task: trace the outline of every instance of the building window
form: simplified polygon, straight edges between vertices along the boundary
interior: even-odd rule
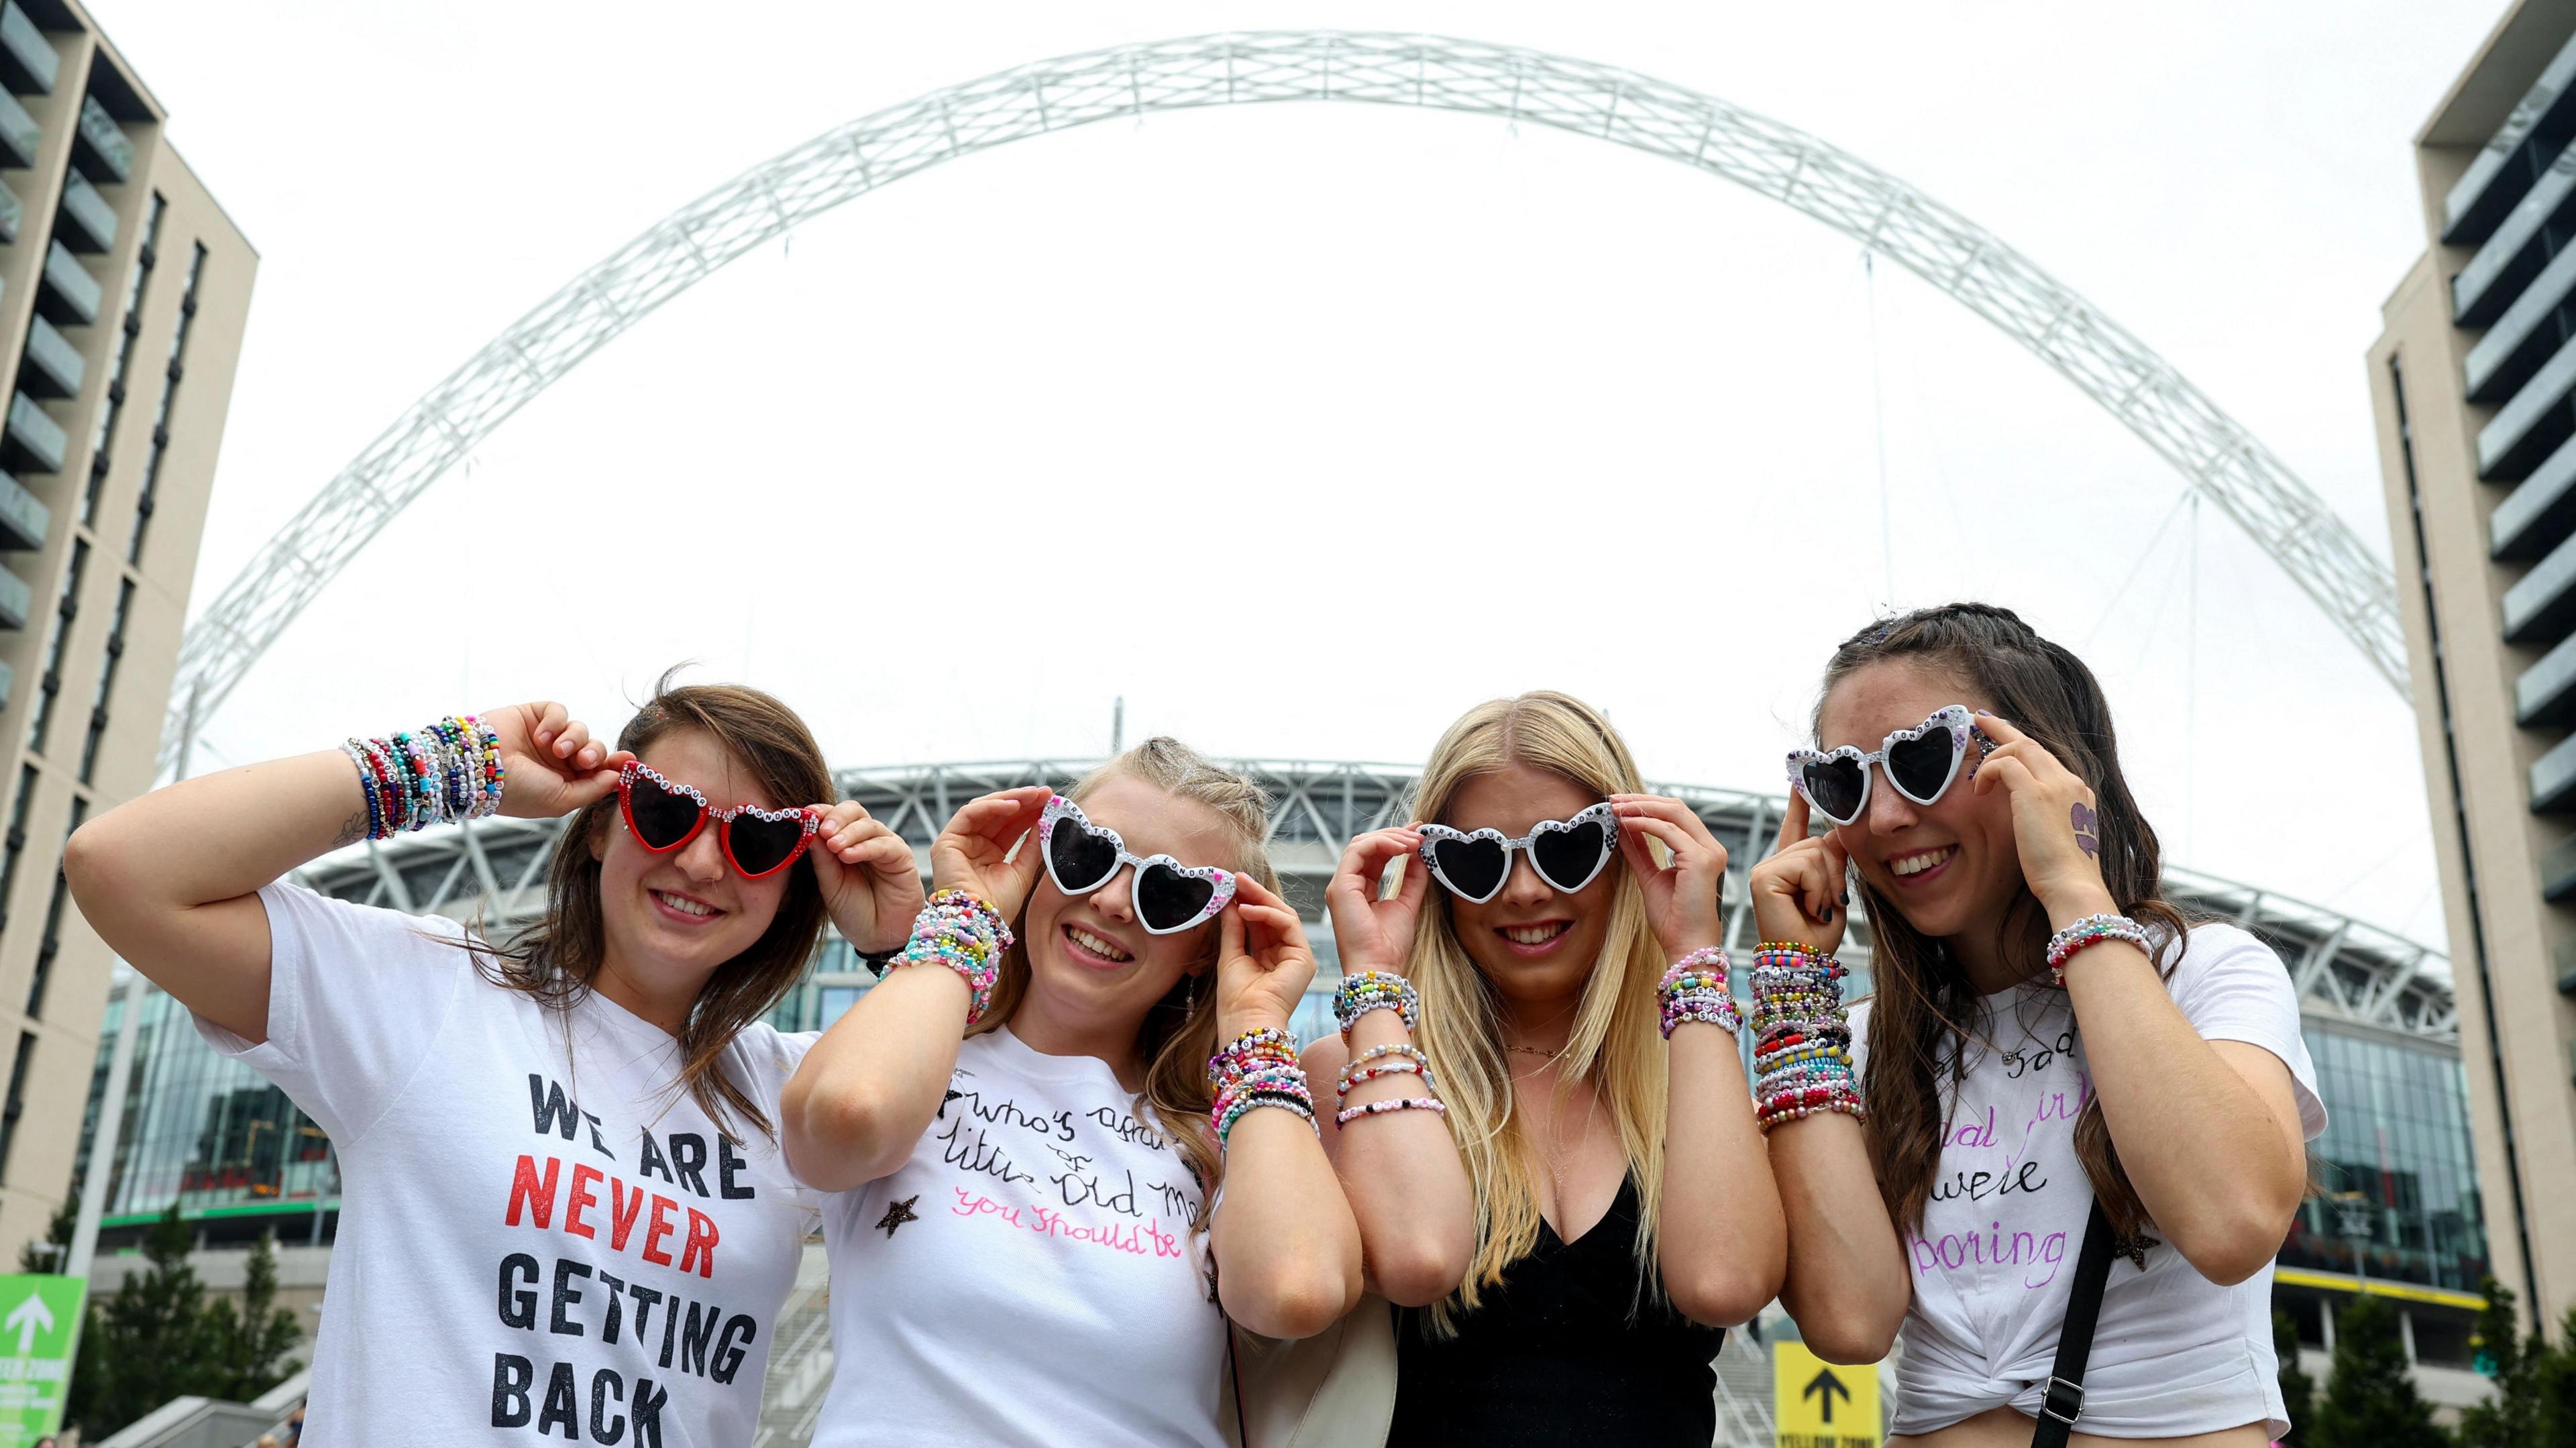
[[[124,649],[124,634],[136,586],[130,578],[120,581],[119,595],[104,648],[81,761],[80,778],[84,784],[91,782],[104,734],[109,721],[108,703]]]
[[[16,1127],[23,1110],[25,1080],[37,1038],[33,1032],[22,1032],[15,1054],[4,1105],[0,1105],[0,1174],[5,1174]]]
[[[26,821],[39,780],[39,773],[33,765],[23,765],[5,839],[5,856],[0,856],[0,931],[5,931],[8,903],[26,840]]]
[[[85,572],[89,549],[88,541],[75,538],[58,605],[53,637],[48,649],[45,673],[40,680],[28,742],[29,749],[42,755],[56,696],[61,686],[60,669],[70,626],[77,613],[77,598]]]
[[[158,470],[166,453],[175,398],[184,369],[183,355],[197,309],[198,288],[208,252],[201,243],[194,246],[181,301],[179,322],[173,332],[165,381],[143,473],[127,560],[129,564],[139,564],[156,498]]]
[[[39,1018],[50,975],[50,968],[59,952],[59,934],[68,903],[68,880],[58,865],[57,872],[26,1004],[26,1015]],[[85,817],[88,802],[75,798],[65,839],[80,827]]]
[[[166,202],[157,191],[149,199],[145,230],[127,279],[116,356],[103,405],[99,408],[92,444],[91,475],[84,495],[81,522],[94,528],[96,509],[110,464],[107,445],[126,398],[130,365],[141,323],[140,305],[155,258],[158,233]]]

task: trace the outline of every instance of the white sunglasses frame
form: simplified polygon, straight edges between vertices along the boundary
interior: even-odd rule
[[[1139,857],[1128,851],[1121,836],[1115,830],[1091,821],[1075,802],[1055,794],[1044,808],[1037,830],[1041,867],[1060,891],[1070,897],[1088,894],[1106,886],[1123,869],[1134,868],[1140,877],[1146,868],[1159,864],[1184,877],[1209,880],[1214,891],[1199,915],[1182,924],[1160,929],[1147,920],[1140,905],[1135,910],[1136,923],[1152,935],[1168,935],[1190,930],[1220,915],[1237,894],[1234,873],[1218,867],[1185,865],[1167,854]],[[1084,830],[1107,839],[1117,853],[1112,868],[1088,886],[1076,890],[1058,876],[1049,844],[1058,821],[1071,819]]]
[[[1849,744],[1830,751],[1800,748],[1787,754],[1787,774],[1792,787],[1816,812],[1837,826],[1851,826],[1867,816],[1872,788],[1872,763],[1902,798],[1927,808],[1945,796],[1960,777],[1960,767],[1972,741],[1977,745],[1979,763],[1996,745],[1975,726],[1975,715],[1966,705],[1954,704],[1937,710],[1918,726],[1888,733],[1877,751],[1866,753]],[[1895,745],[1921,739],[1937,729],[1947,729],[1952,735],[1951,763],[1940,784],[1926,796],[1918,796],[1905,788],[1887,768],[1886,755]],[[1859,761],[1862,793],[1853,813],[1847,818],[1837,815],[1812,797],[1803,774],[1809,764],[1827,763],[1841,757]],[[1969,764],[1967,776],[1973,778],[1977,765]]]
[[[1614,806],[1606,801],[1588,807],[1564,821],[1541,821],[1519,840],[1506,837],[1497,829],[1488,827],[1469,832],[1434,823],[1416,826],[1424,838],[1417,852],[1431,876],[1458,898],[1480,904],[1490,901],[1506,887],[1512,874],[1511,856],[1517,852],[1526,856],[1539,835],[1547,833],[1569,833],[1587,823],[1598,821],[1604,828],[1604,848],[1583,880],[1570,888],[1563,887],[1537,867],[1534,857],[1530,860],[1533,873],[1558,894],[1576,894],[1596,881],[1618,849],[1619,825]],[[1504,849],[1504,870],[1494,889],[1481,896],[1469,893],[1444,874],[1435,857],[1433,846],[1443,839],[1469,843],[1481,839],[1492,840]]]

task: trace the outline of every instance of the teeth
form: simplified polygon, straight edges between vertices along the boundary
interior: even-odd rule
[[[1957,847],[1953,846],[1898,857],[1890,861],[1890,870],[1895,876],[1902,877],[1914,875],[1939,865],[1955,854]]]
[[[1507,938],[1517,943],[1528,945],[1543,944],[1559,935],[1564,928],[1561,924],[1550,923],[1526,926],[1506,927],[1504,931]]]
[[[656,891],[654,896],[667,906],[681,913],[696,916],[706,916],[714,913],[711,907],[678,895]]]
[[[1128,954],[1110,942],[1077,926],[1067,926],[1067,933],[1072,940],[1086,950],[1113,961],[1124,962],[1130,958]]]

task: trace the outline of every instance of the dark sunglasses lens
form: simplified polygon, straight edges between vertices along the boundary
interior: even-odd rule
[[[1588,821],[1569,830],[1539,832],[1530,844],[1531,863],[1545,881],[1561,892],[1572,892],[1588,882],[1604,858],[1608,832],[1598,821]]]
[[[668,850],[684,840],[699,821],[701,807],[690,797],[667,790],[648,777],[637,775],[629,786],[628,801],[632,824],[640,840],[651,850]]]
[[[735,863],[747,875],[758,876],[774,871],[790,859],[805,836],[801,818],[769,821],[744,814],[735,818],[727,825],[727,841]]]
[[[1140,919],[1150,929],[1164,933],[1191,924],[1199,918],[1215,894],[1216,884],[1210,879],[1188,875],[1159,862],[1142,869],[1136,883],[1136,905]]]
[[[1074,894],[1089,891],[1104,883],[1117,866],[1118,848],[1106,837],[1081,822],[1068,817],[1057,820],[1047,845],[1049,867],[1059,888]]]
[[[1809,762],[1802,767],[1802,779],[1809,801],[1819,810],[1838,821],[1848,822],[1855,818],[1860,807],[1865,779],[1862,762],[1843,756],[1820,762]]]
[[[1508,866],[1508,856],[1501,842],[1484,838],[1461,840],[1441,838],[1432,843],[1432,855],[1441,875],[1451,888],[1472,900],[1489,899],[1502,885]]]
[[[1947,784],[1956,750],[1951,732],[1943,727],[1920,738],[1893,745],[1886,754],[1886,767],[1894,783],[1910,798],[1918,802],[1930,801]]]

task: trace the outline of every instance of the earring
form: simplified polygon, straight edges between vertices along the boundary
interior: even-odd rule
[[[1196,987],[1198,983],[1198,977],[1195,973],[1186,978],[1185,1007],[1185,1014],[1194,1013],[1196,998]]]

